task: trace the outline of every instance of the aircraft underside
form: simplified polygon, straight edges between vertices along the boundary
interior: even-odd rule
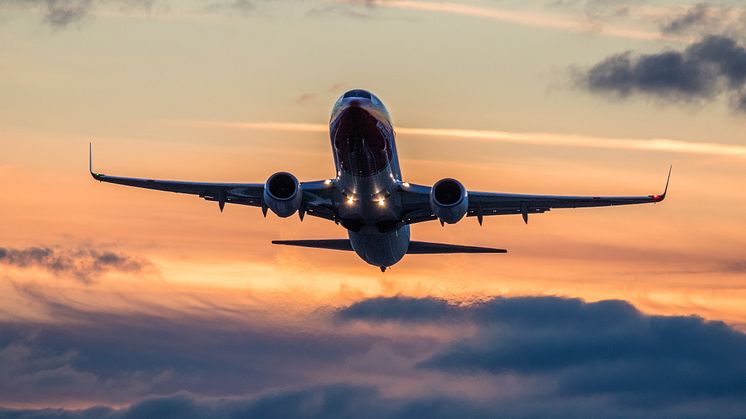
[[[270,176],[265,183],[218,183],[160,180],[111,176],[94,172],[91,157],[90,173],[97,181],[149,189],[196,195],[209,201],[217,202],[221,212],[227,203],[260,207],[265,217],[269,211],[282,218],[298,214],[301,220],[307,215],[332,221],[347,230],[348,239],[272,241],[276,244],[354,252],[363,260],[384,270],[400,261],[406,254],[507,253],[504,249],[410,241],[410,225],[435,220],[443,224],[454,224],[466,217],[474,217],[481,226],[484,217],[499,215],[518,215],[528,224],[529,216],[560,208],[596,207],[663,202],[668,188],[668,179],[663,194],[632,196],[566,196],[501,193],[468,191],[461,182],[451,178],[442,179],[431,186],[411,184],[402,179],[392,124],[388,112],[380,99],[366,90],[351,90],[338,99],[333,109],[330,124],[330,135],[335,167],[335,176],[324,180],[301,182],[291,173],[279,172]]]

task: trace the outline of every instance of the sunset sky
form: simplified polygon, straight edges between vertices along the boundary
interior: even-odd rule
[[[0,0],[0,419],[55,413],[42,408],[65,408],[69,417],[352,417],[478,417],[497,412],[508,417],[581,417],[608,411],[607,417],[742,417],[746,409],[746,73],[746,11],[741,2],[558,0],[517,1],[331,0],[326,1],[206,0]],[[289,171],[302,180],[326,179],[335,173],[327,127],[333,101],[350,88],[368,88],[383,100],[393,117],[404,180],[429,185],[446,176],[458,179],[470,190],[550,194],[645,195],[663,192],[669,164],[674,166],[667,200],[655,205],[554,211],[532,217],[526,226],[519,216],[488,217],[481,228],[473,218],[442,228],[437,222],[414,225],[412,239],[505,248],[508,255],[410,255],[383,274],[351,253],[271,246],[272,239],[344,238],[347,232],[324,219],[262,217],[260,209],[228,205],[222,214],[215,203],[188,196],[102,184],[88,177],[88,143],[93,143],[95,169],[105,174],[199,181],[263,182],[275,171]]]

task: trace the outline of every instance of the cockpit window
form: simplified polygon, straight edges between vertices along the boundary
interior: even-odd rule
[[[345,93],[343,97],[344,98],[358,97],[362,98],[371,99],[371,95],[368,91],[360,89],[354,89],[356,90],[351,90]]]

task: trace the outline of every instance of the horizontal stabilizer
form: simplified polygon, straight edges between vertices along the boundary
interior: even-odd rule
[[[409,246],[407,254],[436,254],[469,253],[507,253],[507,249],[502,249],[482,247],[458,245],[412,241]]]
[[[353,251],[352,247],[348,239],[322,239],[320,240],[273,240],[272,244],[293,246],[325,249],[347,251]]]
[[[443,254],[466,253],[507,253],[507,250],[503,249],[469,246],[413,241],[411,241],[407,253],[410,254]],[[348,239],[322,239],[320,240],[276,240],[272,241],[273,244],[334,250],[347,251],[353,251],[352,247]]]

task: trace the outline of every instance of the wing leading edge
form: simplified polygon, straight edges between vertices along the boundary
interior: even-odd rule
[[[259,183],[222,183],[179,181],[113,176],[95,172],[92,163],[92,147],[89,143],[89,172],[94,179],[103,182],[156,190],[196,195],[207,200],[219,202],[221,212],[225,203],[231,203],[254,206],[261,206],[264,185]]]
[[[672,166],[669,170],[663,194],[636,196],[570,196],[517,194],[468,191],[468,200],[469,204],[467,216],[477,216],[481,224],[483,216],[518,214],[522,215],[523,220],[527,223],[529,214],[543,213],[558,208],[570,208],[597,207],[655,203],[663,201],[666,197],[672,170]],[[410,204],[410,211],[405,218],[407,223],[413,223],[437,219],[429,207],[429,201],[430,187],[419,185],[411,185],[410,190],[404,192],[410,196],[406,199]]]
[[[93,170],[92,157],[92,147],[89,143],[89,173],[97,181],[141,188],[187,194],[196,195],[206,200],[218,202],[221,212],[226,203],[262,207],[266,215],[266,209],[263,205],[264,183],[219,183],[164,180],[115,176],[98,173]],[[312,182],[301,182],[300,186],[303,193],[303,213],[322,218],[333,219],[333,213],[330,209],[332,205],[328,195],[328,186],[322,181],[314,181]]]

